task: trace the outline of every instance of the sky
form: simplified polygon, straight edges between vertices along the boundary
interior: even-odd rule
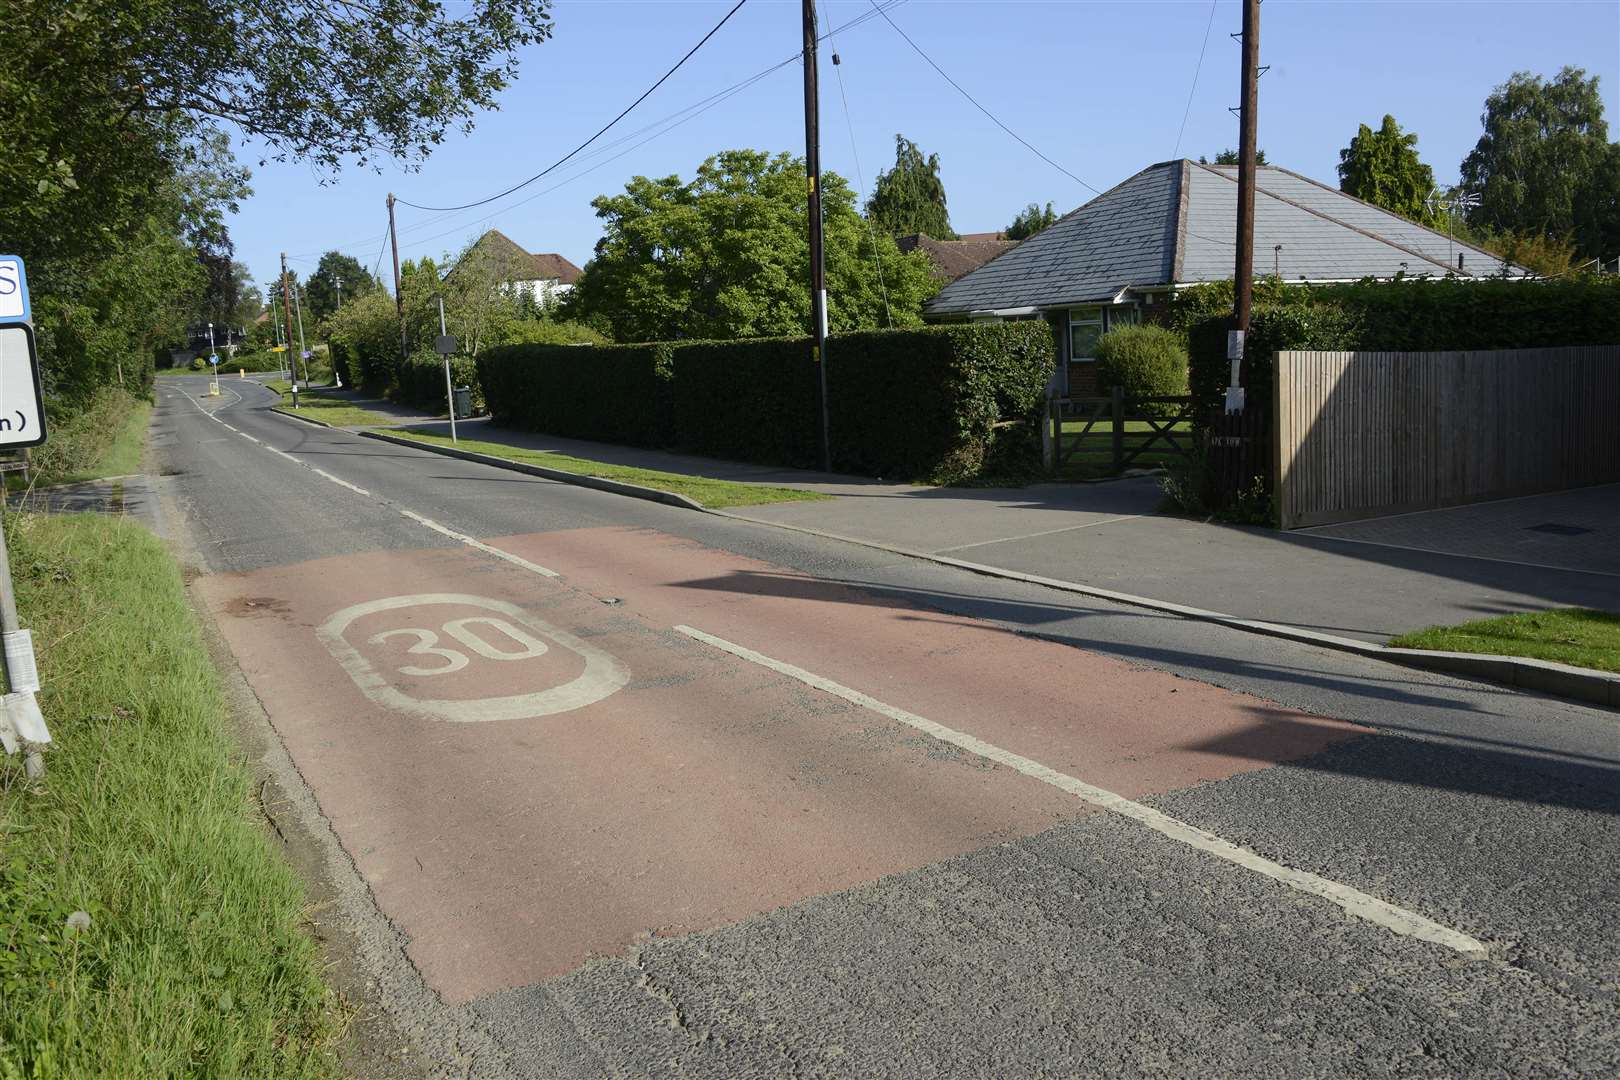
[[[939,155],[952,224],[959,233],[1003,229],[1028,202],[1051,202],[1062,212],[1157,161],[1214,154],[1237,143],[1238,55],[1239,0],[904,0],[888,14],[962,89],[1071,176],[1027,150],[965,99],[878,16],[835,35],[820,54],[823,169],[869,185],[893,161],[896,132]],[[1419,137],[1418,150],[1442,184],[1456,181],[1460,163],[1478,139],[1484,98],[1516,70],[1552,76],[1565,64],[1599,75],[1612,138],[1620,133],[1620,0],[1267,0],[1262,7],[1258,140],[1271,162],[1336,185],[1338,154],[1363,122],[1376,129],[1386,112]],[[468,136],[453,135],[417,170],[391,164],[322,175],[299,163],[254,165],[253,194],[229,223],[238,255],[261,283],[276,275],[281,251],[306,276],[325,250],[340,249],[388,276],[385,195],[434,207],[462,204],[491,195],[549,166],[633,101],[728,11],[736,0],[556,0],[553,39],[523,51],[518,78]],[[637,175],[687,177],[710,154],[733,147],[804,152],[802,75],[796,61],[700,111],[685,110],[799,52],[800,0],[750,0],[698,54],[588,152],[525,189],[478,209],[448,216],[399,207],[400,259],[451,255],[488,228],[498,228],[531,252],[559,252],[583,267],[601,231],[589,202]],[[820,0],[823,33],[872,12],[868,0]],[[265,151],[250,141],[237,150],[243,162],[256,162]]]

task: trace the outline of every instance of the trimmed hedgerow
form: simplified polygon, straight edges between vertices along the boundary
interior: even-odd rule
[[[447,411],[445,379],[443,361],[439,354],[430,350],[417,350],[406,363],[398,367],[392,396],[401,403]],[[451,356],[451,379],[455,387],[468,387],[472,392],[472,406],[474,413],[482,413],[486,406],[475,360],[459,354]]]
[[[508,345],[486,350],[477,357],[476,370],[489,411],[498,424],[578,438],[642,446],[661,446],[669,443],[669,343],[626,345]]]
[[[1274,355],[1284,349],[1329,350],[1430,351],[1521,348],[1620,343],[1620,278],[1573,278],[1541,281],[1426,279],[1319,286],[1269,284],[1257,292],[1247,351],[1249,357],[1248,400],[1269,406]],[[1218,407],[1229,375],[1225,341],[1230,317],[1223,311],[1188,319],[1191,393],[1207,408]],[[1201,290],[1230,292],[1229,282],[1187,290],[1176,299],[1178,309],[1207,312],[1212,306],[1201,301]]]
[[[808,339],[776,338],[731,342],[687,342],[629,346],[513,346],[492,350],[479,358],[479,372],[496,422],[557,434],[637,445],[668,446],[722,458],[803,467],[820,464],[818,375]],[[1052,335],[1045,323],[1029,322],[843,334],[829,340],[827,378],[833,467],[839,471],[941,482],[972,479],[1002,465],[1001,456],[1038,458],[1038,418],[1055,359]]]

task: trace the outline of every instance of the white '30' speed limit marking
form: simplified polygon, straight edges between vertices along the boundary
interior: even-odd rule
[[[426,719],[456,722],[476,722],[533,718],[571,711],[604,699],[629,682],[629,668],[610,654],[503,601],[468,594],[432,593],[383,598],[353,605],[335,613],[316,629],[317,636],[365,695],[378,705]],[[394,675],[416,680],[457,673],[476,661],[498,665],[548,656],[554,648],[579,656],[585,666],[579,674],[559,685],[518,694],[474,699],[434,699],[417,697],[394,685]],[[365,637],[366,644],[381,646],[398,639],[407,644],[406,661],[386,672],[378,670],[345,635],[362,618],[390,611],[401,611],[401,623]],[[494,614],[465,616],[467,607],[483,609]],[[445,607],[455,608],[459,617],[444,619]]]

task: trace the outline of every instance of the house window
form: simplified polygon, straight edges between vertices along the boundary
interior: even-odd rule
[[[1124,326],[1137,324],[1140,320],[1139,310],[1133,303],[1103,307],[1068,308],[1069,343],[1070,347],[1069,359],[1071,363],[1093,362],[1096,342],[1105,332]]]
[[[1094,361],[1094,346],[1103,333],[1103,313],[1100,307],[1072,308],[1068,310],[1069,334],[1069,360],[1073,363]]]

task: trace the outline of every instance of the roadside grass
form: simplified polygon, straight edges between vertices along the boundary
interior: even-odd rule
[[[396,418],[360,407],[349,401],[325,395],[319,390],[299,390],[297,412],[338,427],[388,425],[396,422]],[[280,408],[291,411],[293,402],[290,392],[290,383],[284,380],[272,380],[262,384],[281,395]]]
[[[1113,420],[1099,420],[1083,437],[1084,421],[1065,420],[1062,429],[1062,442],[1065,452],[1073,448],[1073,454],[1058,467],[1056,474],[1059,479],[1096,479],[1114,475],[1112,448]],[[1130,462],[1127,468],[1149,468],[1166,467],[1181,459],[1181,455],[1161,439],[1153,447],[1143,452]],[[1145,421],[1127,420],[1122,431],[1124,449],[1127,453],[1153,436],[1152,427]],[[1193,437],[1192,424],[1184,422],[1171,427],[1171,432],[1186,445]]]
[[[85,409],[64,422],[48,426],[49,441],[30,452],[32,486],[38,488],[139,472],[147,422],[151,408],[150,402],[117,388],[108,388],[98,393]],[[20,490],[25,487],[20,474],[7,474],[7,490]]]
[[[184,594],[179,568],[157,539],[135,524],[98,515],[11,515],[5,521],[22,623],[32,629],[39,654],[43,709],[55,740],[43,779],[28,780],[15,757],[0,764],[0,1078],[209,1076],[298,1078],[340,1076],[334,1048],[344,1026],[338,999],[325,985],[319,953],[305,928],[303,889],[255,819],[252,785],[232,736],[222,691]],[[75,932],[66,922],[76,910],[89,913],[90,926]]]
[[[462,449],[505,459],[589,476],[605,478],[681,494],[710,509],[791,501],[809,501],[831,498],[824,494],[796,489],[734,482],[593,461],[560,454],[477,440],[461,439],[456,445]],[[450,436],[407,429],[393,429],[387,433],[432,445],[450,445]]]
[[[1393,639],[1388,644],[1394,647],[1530,657],[1604,671],[1620,672],[1620,613],[1580,608],[1562,608],[1479,620],[1448,627],[1432,627]]]

